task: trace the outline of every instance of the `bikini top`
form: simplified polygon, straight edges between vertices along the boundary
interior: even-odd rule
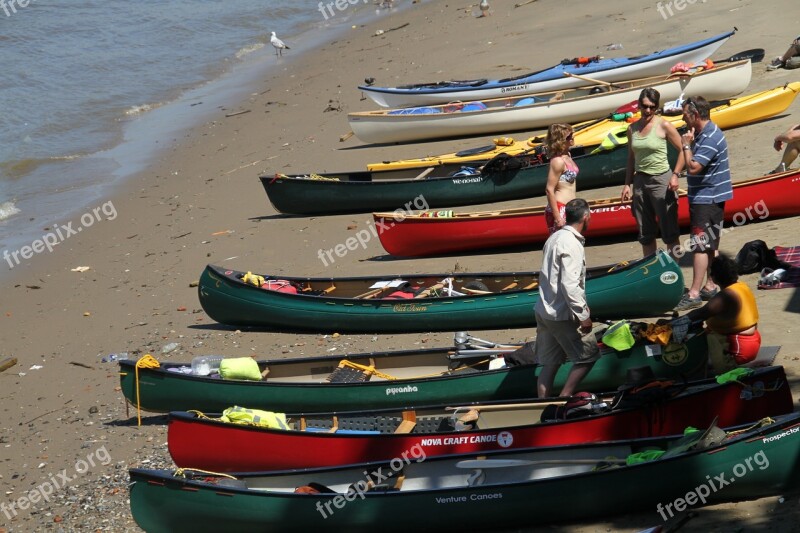
[[[565,168],[560,177],[559,176],[559,181],[569,183],[571,184],[575,182],[579,171],[579,168],[573,163],[573,168],[570,168],[569,164],[565,160]]]

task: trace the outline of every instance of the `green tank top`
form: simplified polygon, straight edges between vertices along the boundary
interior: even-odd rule
[[[651,175],[661,175],[668,171],[670,167],[667,157],[667,140],[659,137],[656,132],[658,122],[655,122],[647,135],[643,136],[634,130],[631,140],[631,146],[633,150],[635,162],[635,171]],[[655,117],[654,120],[663,120],[659,117]]]

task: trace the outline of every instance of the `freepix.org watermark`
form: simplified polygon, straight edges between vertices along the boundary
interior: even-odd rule
[[[428,458],[420,444],[416,444],[409,449],[403,452],[400,457],[393,458],[389,463],[389,468],[379,467],[371,472],[363,471],[365,477],[350,486],[345,494],[340,494],[327,502],[317,501],[316,506],[317,511],[326,519],[334,514],[336,509],[341,509],[358,497],[363,500],[367,491],[371,488],[383,484],[392,478],[414,459],[419,464]]]
[[[696,4],[698,0],[670,0],[666,2],[657,2],[656,8],[661,16],[665,20],[674,15],[673,8],[674,7],[676,11],[683,11],[687,6]],[[699,0],[702,3],[706,3],[707,0]]]
[[[30,3],[34,2],[36,0],[0,0],[0,9],[2,9],[7,17],[11,16],[17,12],[17,7],[22,8],[28,7]]]
[[[86,460],[80,459],[75,463],[73,470],[77,475],[69,475],[66,468],[55,475],[50,475],[49,480],[45,481],[10,503],[0,503],[0,509],[5,516],[9,520],[17,516],[19,510],[27,510],[31,505],[44,501],[49,503],[52,495],[63,489],[80,476],[85,474],[92,468],[102,465],[108,465],[111,461],[111,456],[104,445],[86,456]]]
[[[54,247],[68,238],[79,233],[85,228],[91,227],[94,223],[104,220],[114,220],[117,216],[117,212],[112,202],[108,201],[100,206],[94,208],[80,216],[80,226],[74,228],[72,220],[66,224],[54,225],[53,230],[45,234],[39,239],[34,240],[30,245],[26,245],[15,251],[4,250],[2,255],[11,269],[20,264],[21,260],[30,260],[34,254],[39,254],[45,251],[52,252]],[[100,214],[105,215],[103,219]]]
[[[371,0],[336,0],[334,1],[324,2],[320,1],[318,5],[318,9],[322,14],[325,20],[335,16],[334,7],[340,12],[342,12],[348,9],[350,5],[355,5],[359,3],[368,4]]]
[[[377,222],[377,227],[373,220],[366,221],[367,228],[356,232],[354,236],[349,237],[345,241],[328,250],[319,249],[317,255],[325,267],[333,263],[337,260],[332,256],[336,255],[338,258],[342,258],[350,251],[354,251],[360,246],[365,250],[369,242],[384,232],[390,230],[396,223]],[[412,211],[412,207],[417,210],[426,210],[430,207],[423,196],[419,195],[412,200],[408,202],[400,209],[394,210],[393,215],[394,221],[401,221]]]
[[[735,227],[741,226],[756,219],[763,220],[769,217],[769,210],[766,202],[762,199],[741,211],[734,213],[731,219],[733,226],[728,227],[724,227],[724,222],[711,225],[707,225],[706,230],[709,238],[715,239],[717,235],[721,236],[735,229]],[[680,258],[688,252],[694,250],[698,244],[697,239],[694,235],[687,238],[682,244],[676,244],[669,252],[672,258]],[[659,255],[659,261],[663,264],[668,260],[664,255]]]
[[[769,467],[769,460],[762,449],[752,456],[747,458],[741,463],[737,463],[732,469],[732,476],[728,476],[723,472],[713,477],[707,474],[705,482],[686,493],[684,497],[677,498],[672,502],[665,505],[657,504],[656,509],[664,521],[674,517],[673,506],[676,512],[683,512],[689,506],[695,505],[699,502],[705,504],[708,497],[712,494],[735,482],[737,478],[741,478],[755,469],[753,462],[761,471]]]

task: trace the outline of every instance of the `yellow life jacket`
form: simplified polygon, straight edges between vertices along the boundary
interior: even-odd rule
[[[289,429],[285,414],[268,411],[253,409],[249,409],[237,406],[234,406],[224,411],[220,420],[224,422],[242,424],[253,425],[275,429],[280,429],[285,430]]]

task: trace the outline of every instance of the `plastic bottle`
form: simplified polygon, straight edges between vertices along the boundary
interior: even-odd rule
[[[221,361],[223,360],[223,356],[215,355],[210,355],[206,356],[198,356],[193,359],[191,365],[191,373],[195,375],[207,376],[213,372],[218,372],[219,370]]]
[[[607,50],[609,51],[614,50],[618,50],[623,49],[623,45],[620,43],[615,43],[607,46]]]
[[[177,343],[173,342],[166,345],[162,348],[162,354],[167,354],[173,351],[179,347],[180,345]]]

